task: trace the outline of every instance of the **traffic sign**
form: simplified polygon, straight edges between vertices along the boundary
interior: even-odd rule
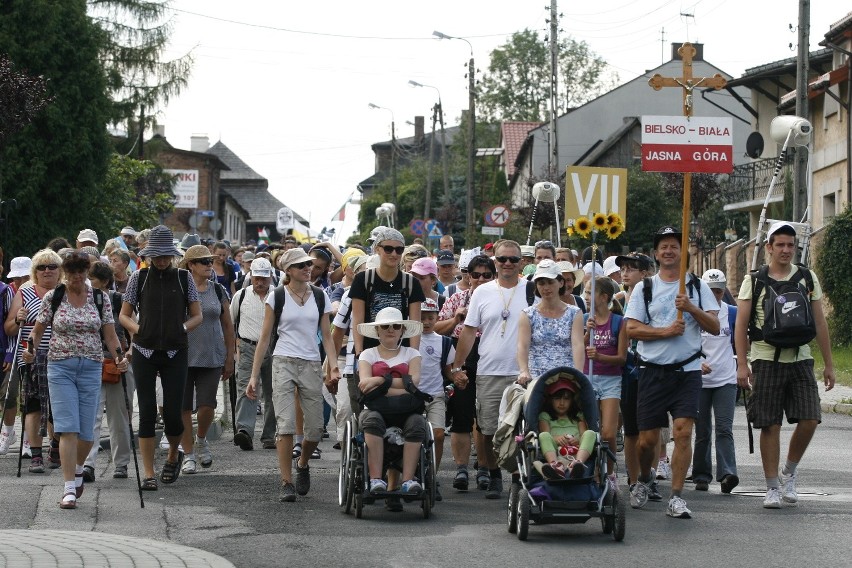
[[[209,210],[197,210],[196,213],[198,216],[211,218],[215,217],[215,211]]]
[[[642,119],[642,171],[692,173],[731,173],[733,169],[733,158],[732,119],[728,117],[645,116]]]
[[[433,229],[439,225],[438,221],[433,218],[431,218],[424,221],[425,225],[425,230],[427,233],[431,233]]]
[[[482,234],[487,235],[503,236],[503,227],[499,227],[483,226],[481,229]]]
[[[425,228],[425,220],[417,218],[411,221],[409,226],[412,234],[416,236],[422,236],[424,232]]]
[[[485,224],[492,227],[503,227],[509,222],[510,216],[509,208],[505,205],[494,205],[485,213]]]
[[[428,238],[439,238],[443,236],[443,234],[439,226],[436,223],[429,232],[428,236],[430,237]]]

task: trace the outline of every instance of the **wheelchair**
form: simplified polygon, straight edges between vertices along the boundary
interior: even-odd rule
[[[353,416],[345,425],[344,438],[345,445],[341,447],[341,456],[339,468],[338,502],[344,514],[349,514],[354,507],[356,519],[363,518],[364,506],[391,497],[398,497],[407,503],[419,501],[424,519],[429,519],[436,500],[436,466],[434,437],[432,427],[428,423],[427,438],[421,445],[416,475],[424,489],[417,495],[404,494],[398,491],[369,492],[368,448],[363,433],[359,427],[357,418]],[[390,468],[402,471],[402,446],[392,444],[384,439],[384,449],[383,472]]]

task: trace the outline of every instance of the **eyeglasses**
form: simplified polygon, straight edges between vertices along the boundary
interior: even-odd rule
[[[516,264],[520,262],[521,257],[515,256],[499,256],[494,259],[501,264],[508,263]]]
[[[427,255],[427,251],[418,248],[409,252],[408,256],[412,258],[425,258]],[[386,252],[391,253],[387,249],[393,247],[384,247]]]
[[[399,255],[403,254],[405,247],[403,246],[399,246],[395,247],[390,245],[384,245],[379,248],[383,249],[386,254],[390,254],[395,253]]]
[[[212,265],[214,261],[213,260],[212,258],[200,258],[202,259],[197,259],[192,261],[192,262],[203,265],[208,266]]]
[[[474,280],[483,279],[490,279],[494,276],[492,272],[469,272],[469,277]]]
[[[46,270],[50,270],[52,271],[57,270],[59,266],[56,264],[49,264],[45,265],[36,265],[35,270],[41,272]]]
[[[402,324],[383,324],[378,326],[379,328],[383,330],[387,330],[391,328],[394,330],[399,330],[402,328]]]
[[[295,268],[300,270],[305,268],[308,267],[312,267],[313,265],[313,261],[303,261],[305,262],[291,264],[289,268]]]

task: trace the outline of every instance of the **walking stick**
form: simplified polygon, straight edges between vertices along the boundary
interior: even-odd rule
[[[235,414],[236,410],[237,391],[236,378],[236,373],[233,373],[229,380],[229,395],[231,410],[231,417],[233,433],[235,436],[237,432],[237,427]]]
[[[5,414],[8,407],[11,391],[12,380],[14,376],[15,368],[17,361],[17,357],[13,357],[12,365],[8,376],[7,389],[5,395],[2,414],[2,418],[0,418],[1,422],[3,417],[5,419]],[[17,351],[17,347],[20,343],[22,330],[23,326],[20,326],[19,330],[15,344],[15,348]],[[19,394],[20,397],[20,391]]]
[[[128,414],[128,423],[130,439],[136,473],[137,485],[140,501],[140,507],[143,508],[145,507],[142,489],[141,486],[141,478],[139,468],[132,423],[132,411],[129,400],[126,381],[126,373],[122,372],[121,375],[121,380],[125,404]],[[116,354],[118,358],[124,358],[120,347],[116,349]]]
[[[21,415],[22,413],[21,424],[21,437],[19,445],[19,451],[17,473],[17,477],[21,478],[21,471],[22,463],[27,410],[27,399],[24,393],[25,380],[28,383],[31,370],[31,365],[25,365],[23,369],[19,369],[20,380],[19,383],[19,395],[22,402]],[[32,353],[32,345],[27,339],[22,342],[23,349]]]

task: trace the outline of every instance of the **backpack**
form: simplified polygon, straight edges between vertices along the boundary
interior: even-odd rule
[[[791,280],[775,280],[768,276],[769,266],[764,266],[752,274],[752,302],[748,333],[750,341],[763,341],[776,348],[774,361],[778,362],[782,349],[795,347],[798,351],[799,347],[808,343],[816,337],[816,328],[811,305],[811,298],[814,288],[814,281],[811,271],[802,265]],[[765,293],[763,302],[764,314],[763,326],[758,327],[756,320],[756,302],[765,288]]]
[[[448,363],[448,358],[450,350],[452,346],[452,341],[451,337],[447,336],[441,336],[442,340],[441,366],[441,372],[443,373],[445,368]]]
[[[54,293],[51,302],[52,317],[54,316],[64,297],[66,288],[65,284],[60,284],[54,289]],[[98,311],[100,319],[103,320],[103,308],[104,304],[103,295],[103,291],[99,289],[93,288],[93,299]]]
[[[188,294],[189,282],[189,271],[182,269],[178,269],[178,282],[183,292],[187,308],[188,309],[190,303]],[[143,268],[139,270],[139,274],[137,282],[137,300],[136,304],[137,312],[142,299],[142,293],[147,279],[149,268]]]
[[[526,298],[528,306],[533,306],[535,299],[535,285],[534,281],[530,281],[528,280],[526,284]]]
[[[401,311],[404,317],[408,317],[408,299],[411,294],[414,279],[412,275],[406,272],[402,272],[403,309]],[[376,269],[369,269],[365,271],[365,287],[368,298],[365,304],[367,311],[372,304],[373,298],[373,285],[376,275]]]
[[[703,310],[700,289],[700,281],[696,275],[689,272],[686,284],[686,289],[690,299],[693,297],[693,292],[697,293],[698,303],[699,308]],[[653,286],[652,277],[645,277],[643,280],[643,297],[647,320],[648,318],[649,323],[651,319],[649,310],[649,306],[652,300]]]
[[[283,310],[287,295],[286,286],[282,284],[276,287],[274,291],[274,322],[271,346],[273,351],[279,337],[278,330],[278,326]],[[318,310],[318,315],[317,326],[319,328],[323,314],[325,313],[325,295],[322,289],[311,284],[309,285],[313,293]]]

